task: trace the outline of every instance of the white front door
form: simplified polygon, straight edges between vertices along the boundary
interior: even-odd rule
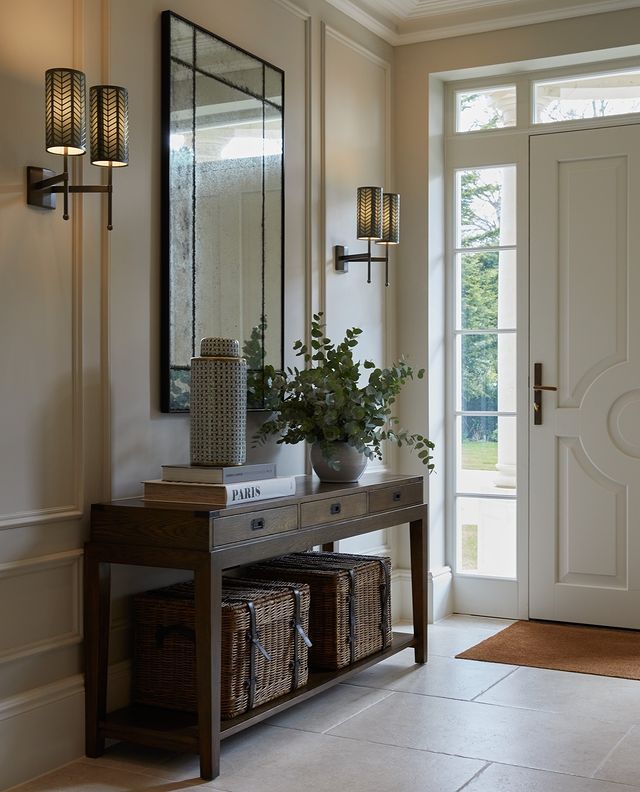
[[[531,137],[530,166],[530,378],[534,385],[534,363],[542,364],[541,385],[557,387],[557,391],[541,391],[540,425],[536,425],[532,408],[530,423],[530,617],[542,619],[640,628],[640,126],[631,125],[543,135]]]

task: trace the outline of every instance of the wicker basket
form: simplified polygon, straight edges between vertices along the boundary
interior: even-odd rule
[[[308,586],[224,578],[222,595],[221,696],[221,719],[228,719],[305,685],[308,678],[308,624],[310,595]],[[135,639],[132,700],[137,703],[189,711],[197,711],[194,587],[191,581],[134,596]]]
[[[390,559],[385,557],[353,555],[340,553],[305,552],[285,555],[250,568],[248,574],[252,577],[282,581],[297,581],[308,584],[311,592],[310,637],[313,643],[308,657],[311,670],[336,670],[349,665],[389,646],[391,642],[390,580],[391,572]]]

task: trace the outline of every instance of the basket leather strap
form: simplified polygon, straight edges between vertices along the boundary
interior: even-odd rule
[[[355,580],[355,570],[351,568],[352,569],[348,569],[349,581],[349,598],[348,602],[349,610],[349,631],[348,640],[350,647],[350,662],[352,665],[355,661],[355,647],[356,625],[356,620],[355,599],[356,595]]]
[[[249,678],[247,682],[248,692],[248,703],[247,708],[252,709],[254,705],[256,689],[256,648],[268,662],[272,659],[260,641],[257,629],[255,605],[250,599],[246,603],[250,618],[250,628],[247,634],[247,641],[250,642],[250,650],[249,655],[250,659]]]
[[[381,558],[380,563],[382,575],[382,581],[380,585],[380,593],[381,619],[380,628],[382,635],[382,648],[386,648],[389,644],[388,629],[388,610],[389,582],[389,570]]]
[[[292,670],[292,690],[294,691],[298,688],[299,672],[301,661],[299,655],[298,638],[301,638],[305,645],[309,648],[313,645],[305,632],[301,622],[301,592],[292,586],[291,590],[294,600],[294,611],[291,624],[293,629],[293,659],[291,664]]]

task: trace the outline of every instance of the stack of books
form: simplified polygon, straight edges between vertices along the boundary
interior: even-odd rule
[[[185,464],[162,466],[162,479],[144,481],[144,500],[149,501],[194,503],[218,506],[238,505],[242,503],[296,494],[296,476],[277,477],[275,462],[249,465],[216,467],[210,466],[196,466]]]

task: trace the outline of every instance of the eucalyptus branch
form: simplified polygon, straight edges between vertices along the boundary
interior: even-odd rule
[[[355,327],[348,329],[343,340],[336,344],[326,336],[322,313],[313,315],[309,345],[298,339],[292,347],[303,365],[290,367],[280,376],[271,378],[268,402],[275,412],[254,434],[254,446],[264,444],[272,435],[278,435],[278,444],[320,443],[325,456],[331,464],[332,443],[346,442],[370,459],[382,457],[382,442],[390,441],[413,450],[429,471],[433,470],[432,455],[434,444],[421,434],[412,434],[400,426],[397,418],[392,415],[392,406],[407,381],[424,378],[424,369],[415,372],[403,357],[386,368],[378,368],[371,360],[357,361],[353,357],[362,329]]]

